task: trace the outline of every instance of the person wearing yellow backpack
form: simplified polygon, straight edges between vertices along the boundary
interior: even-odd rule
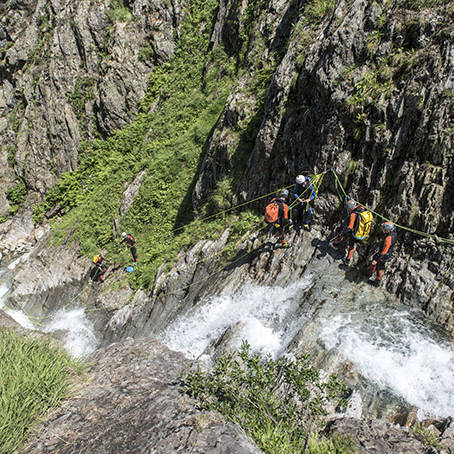
[[[90,277],[91,277],[93,281],[97,282],[98,281],[103,282],[104,280],[104,275],[108,268],[107,260],[101,252],[93,257],[93,262],[94,266],[90,273]]]
[[[345,265],[349,265],[357,244],[369,238],[373,216],[372,213],[352,199],[347,199],[346,202],[347,215],[340,233],[329,243],[331,245],[340,243],[344,238],[347,238],[347,249],[343,261]]]

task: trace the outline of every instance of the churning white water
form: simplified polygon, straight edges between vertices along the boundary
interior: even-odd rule
[[[69,353],[76,357],[82,357],[87,356],[96,349],[97,343],[92,323],[86,317],[83,309],[61,310],[51,316],[42,320],[35,320],[24,313],[23,311],[14,309],[6,306],[6,297],[9,291],[8,285],[5,282],[0,285],[0,308],[10,316],[23,327],[27,329],[34,329],[50,333],[54,333],[58,332],[64,346]]]
[[[379,389],[391,391],[419,409],[421,417],[426,416],[445,417],[454,414],[454,348],[428,326],[428,322],[417,315],[391,304],[372,302],[365,293],[365,302],[359,307],[348,301],[337,300],[327,301],[311,320],[311,334],[317,344],[340,355],[341,360],[349,360],[367,380],[378,385]],[[244,338],[254,350],[275,357],[285,352],[294,337],[309,321],[300,308],[300,296],[310,287],[310,281],[304,278],[286,288],[246,285],[233,295],[225,294],[200,303],[175,321],[162,335],[162,340],[171,348],[182,352],[192,358],[212,354],[209,347],[220,340],[223,346],[238,347]]]
[[[50,333],[60,331],[64,332],[62,340],[67,351],[76,357],[86,357],[96,349],[97,343],[92,323],[86,317],[83,308],[69,310],[61,310],[54,314],[51,319],[46,322],[44,331]]]
[[[333,319],[323,321],[320,331],[320,338],[327,349],[333,349],[356,365],[362,375],[378,385],[382,389],[388,389],[401,396],[408,402],[420,409],[420,416],[446,417],[454,414],[454,347],[439,339],[435,331],[422,324],[416,315],[404,310],[391,310],[387,307],[373,307],[369,318],[364,314],[338,314]]]
[[[302,322],[297,295],[307,290],[311,280],[303,279],[286,288],[278,287],[262,287],[255,285],[246,285],[239,291],[233,295],[221,295],[192,308],[189,313],[184,314],[169,327],[162,335],[162,340],[172,349],[183,352],[187,356],[193,358],[198,357],[203,354],[212,341],[220,337],[231,328],[236,328],[233,332],[233,337],[229,342],[229,346],[238,347],[243,339],[248,341],[253,350],[274,356],[284,353],[287,346],[297,332]]]

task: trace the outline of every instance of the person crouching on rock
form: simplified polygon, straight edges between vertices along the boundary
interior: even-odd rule
[[[136,243],[132,235],[125,233],[127,232],[122,232],[123,239],[121,240],[120,244],[121,244],[125,242],[127,246],[128,246],[131,252],[134,262],[137,262],[138,260],[136,247]]]
[[[287,202],[289,195],[288,190],[284,189],[279,193],[278,197],[272,199],[265,209],[265,222],[268,224],[273,226],[275,230],[275,236],[277,236],[280,242],[283,247],[290,247],[285,238],[285,230],[291,222],[289,218],[289,208]]]
[[[108,267],[107,260],[101,253],[94,256],[93,259],[94,266],[90,273],[90,277],[91,277],[93,281],[98,282],[98,281],[103,282],[104,280],[104,275]]]
[[[374,255],[370,267],[371,276],[370,279],[371,284],[379,287],[384,271],[386,262],[390,261],[394,254],[394,250],[397,239],[397,233],[395,225],[391,222],[386,222],[380,225],[384,234],[385,234],[382,245],[381,250]]]

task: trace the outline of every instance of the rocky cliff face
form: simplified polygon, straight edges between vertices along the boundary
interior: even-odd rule
[[[451,3],[419,13],[408,3],[394,2],[391,7],[360,0],[333,4],[319,26],[314,24],[316,12],[298,2],[285,3],[271,2],[257,15],[256,42],[267,48],[257,63],[254,47],[249,52],[251,72],[230,97],[199,177],[194,194],[194,202],[198,205],[219,180],[236,172],[242,176],[233,183],[239,201],[290,184],[297,174],[323,171],[332,168],[341,175],[348,194],[396,223],[443,237],[452,238],[454,181],[450,170],[453,166],[454,62],[452,26],[453,12]],[[405,301],[424,308],[428,314],[452,331],[454,327],[452,274],[453,246],[437,244],[404,230],[399,230],[398,258],[393,262],[393,281],[387,283],[388,289]],[[262,100],[246,89],[262,74],[267,67],[272,77]],[[335,204],[320,201],[316,209],[319,223],[333,228]],[[248,151],[234,139],[234,130],[253,130]],[[328,175],[319,195],[329,201],[329,195],[336,192],[333,177]],[[242,17],[237,4],[231,3],[225,16]],[[232,24],[225,20],[218,26],[226,35]]]
[[[181,7],[184,3],[175,4],[157,1],[152,3],[139,1],[118,2],[104,1],[85,1],[69,2],[41,0],[17,2],[8,0],[0,6],[0,152],[2,190],[0,194],[0,214],[7,214],[9,205],[5,195],[6,189],[15,185],[15,179],[21,179],[28,189],[43,194],[53,185],[61,173],[77,168],[79,147],[84,140],[107,136],[130,122],[137,112],[139,103],[145,93],[150,72],[155,63],[167,61],[172,56],[175,36],[182,17]]]
[[[454,187],[452,168],[454,43],[452,2],[426,8],[416,2],[382,4],[360,0],[328,4],[251,0],[247,2],[221,1],[213,28],[212,46],[223,44],[227,53],[235,55],[247,41],[244,68],[211,135],[192,196],[193,206],[199,209],[221,182],[230,180],[233,202],[248,200],[292,183],[297,173],[315,173],[334,168],[349,194],[397,223],[444,237],[452,235],[454,220],[452,216]],[[131,121],[138,109],[153,65],[170,59],[183,15],[183,3],[128,1],[122,5],[118,2],[86,1],[63,3],[57,1],[17,2],[9,1],[0,6],[1,83],[0,90],[0,180],[9,188],[17,176],[40,197],[64,171],[76,168],[81,141],[106,136]],[[90,265],[72,243],[54,249],[45,244],[47,228],[35,230],[28,211],[6,225],[0,243],[3,251],[24,252],[37,244],[32,254],[24,258],[12,283],[11,300],[36,314],[47,314],[74,301],[91,306],[90,316],[97,322],[99,336],[104,345],[132,336],[158,335],[183,313],[203,298],[238,289],[250,281],[264,285],[287,285],[305,276],[309,281],[294,316],[316,318],[330,300],[348,301],[349,307],[362,304],[357,292],[373,301],[382,301],[385,294],[364,284],[358,269],[338,270],[338,255],[323,244],[339,216],[333,173],[326,174],[316,206],[315,230],[310,234],[292,235],[293,250],[274,250],[255,234],[238,245],[238,254],[225,269],[222,260],[209,258],[224,248],[229,236],[228,230],[218,240],[201,242],[180,256],[170,273],[163,264],[154,288],[132,292],[130,288],[95,287],[84,291]],[[386,290],[407,304],[414,305],[452,332],[454,325],[452,270],[453,248],[402,230],[399,234],[398,254],[389,268]],[[309,335],[298,329],[288,349],[297,351],[308,343]],[[46,438],[48,445],[36,443],[32,449],[67,449],[56,439]],[[359,269],[376,246],[374,242],[359,249]],[[210,352],[227,345],[232,330],[220,337]],[[8,212],[8,202],[1,191],[0,214]],[[82,446],[82,440],[74,433],[70,441]],[[107,435],[100,442],[113,443]],[[88,435],[91,429],[80,419]]]

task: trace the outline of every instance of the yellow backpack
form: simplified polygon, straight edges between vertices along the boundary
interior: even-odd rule
[[[93,263],[96,263],[94,264],[98,263],[98,260],[99,262],[101,256],[98,254],[99,255],[95,255],[93,258]]]
[[[358,215],[357,226],[356,230],[353,236],[357,239],[363,240],[368,238],[370,234],[373,217],[372,213],[367,210],[363,210],[365,211],[357,212]]]

